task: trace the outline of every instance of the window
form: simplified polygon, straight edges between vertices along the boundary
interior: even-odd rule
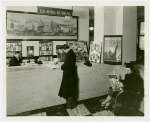
[[[145,35],[144,37],[145,33],[144,29],[145,31],[144,26],[145,22],[139,22],[138,25],[138,34],[137,38],[138,36],[137,50],[137,63],[141,63],[144,64],[144,47],[145,49],[144,45],[145,41],[144,43],[145,40],[144,39]]]
[[[140,22],[139,27],[139,46],[140,50],[144,50],[144,33],[145,35],[144,29],[144,25],[145,23],[144,22]]]

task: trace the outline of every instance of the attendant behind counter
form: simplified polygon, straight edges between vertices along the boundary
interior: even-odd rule
[[[20,66],[22,62],[21,56],[21,52],[17,51],[16,53],[15,51],[15,54],[11,59],[9,63],[9,66]]]

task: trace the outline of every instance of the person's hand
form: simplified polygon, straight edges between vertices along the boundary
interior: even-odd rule
[[[118,82],[118,86],[123,87],[124,87],[123,83],[119,81]]]
[[[57,61],[53,63],[55,64],[54,65],[58,64],[58,61]]]
[[[25,63],[20,63],[21,66],[25,65]]]

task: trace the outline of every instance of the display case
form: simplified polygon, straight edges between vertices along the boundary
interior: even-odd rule
[[[47,42],[39,42],[39,60],[44,61],[52,61],[53,51],[53,42],[51,41]]]
[[[8,41],[6,44],[6,64],[8,64],[10,60],[15,54],[16,51],[18,51],[22,52],[22,45],[21,41]],[[22,56],[22,53],[21,54]]]

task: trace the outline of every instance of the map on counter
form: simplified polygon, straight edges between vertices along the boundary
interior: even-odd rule
[[[60,67],[59,65],[50,64],[46,64],[44,65],[53,69],[56,69]]]

